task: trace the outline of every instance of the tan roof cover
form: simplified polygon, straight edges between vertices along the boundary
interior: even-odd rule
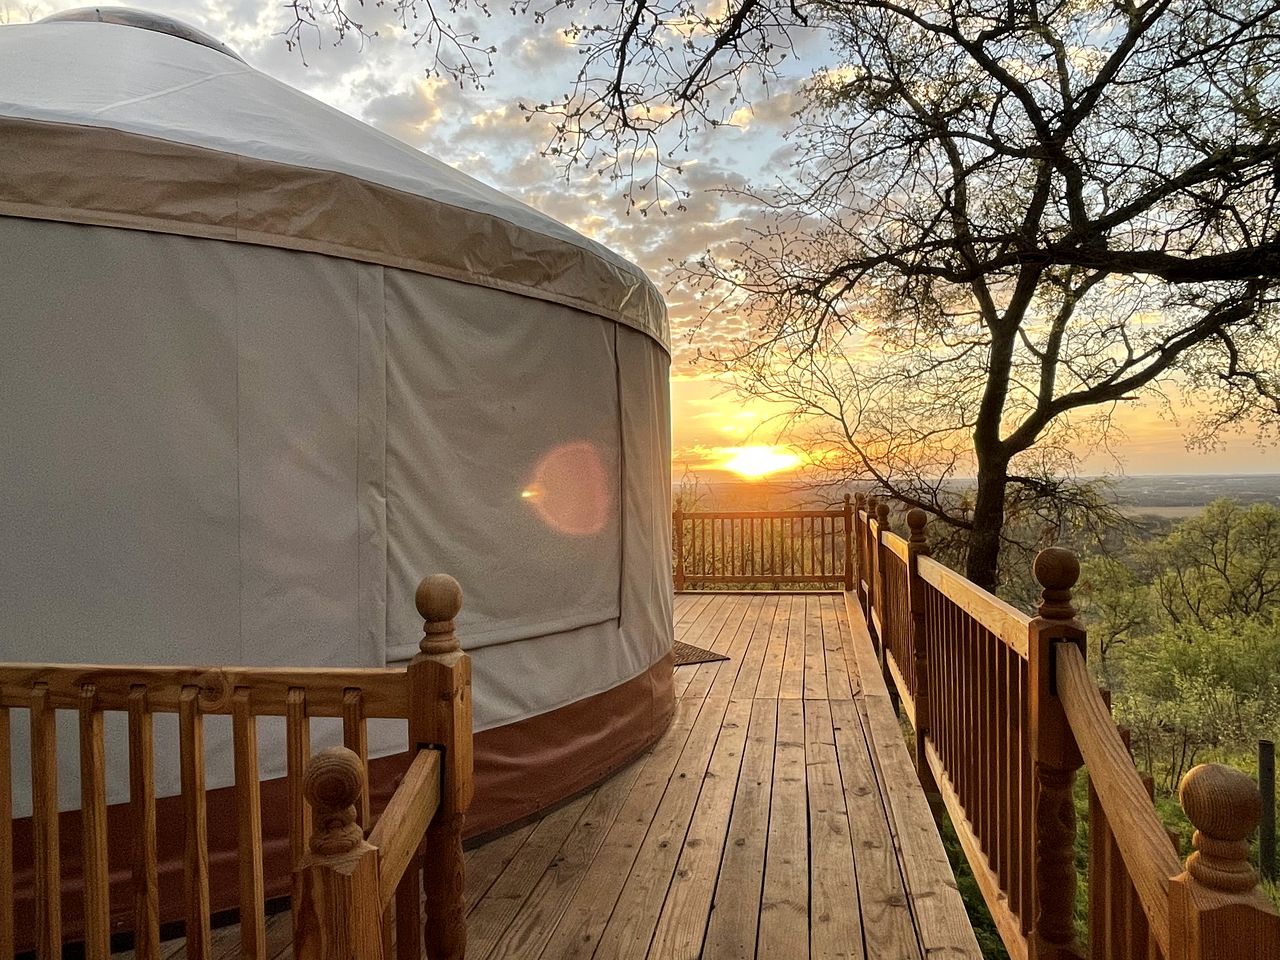
[[[113,226],[297,249],[402,268],[560,303],[637,328],[668,348],[669,332],[663,299],[640,269],[564,225],[444,164],[217,51],[165,34],[108,23],[46,23],[0,27],[0,215]]]

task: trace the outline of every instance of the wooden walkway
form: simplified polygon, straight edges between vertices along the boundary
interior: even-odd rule
[[[731,660],[677,669],[678,708],[671,729],[649,753],[601,787],[535,823],[473,851],[469,859],[470,957],[621,960],[629,958],[894,959],[980,956],[878,669],[861,619],[849,620],[842,595],[714,594],[677,596],[676,637],[730,656]]]
[[[728,661],[676,668],[677,708],[671,728],[651,750],[605,783],[528,825],[468,852],[469,960],[613,960],[718,958],[916,960],[981,957],[859,614],[848,615],[841,594],[678,594],[676,599],[676,638],[729,655]],[[290,957],[287,914],[267,922],[271,957]],[[237,955],[233,928],[215,932],[228,957]],[[179,941],[166,956],[183,955]]]

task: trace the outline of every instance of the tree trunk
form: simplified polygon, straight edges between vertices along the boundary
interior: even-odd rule
[[[1004,523],[1005,495],[1007,483],[1007,463],[979,463],[976,496],[966,566],[966,577],[975,584],[994,593],[997,581],[1001,536]]]

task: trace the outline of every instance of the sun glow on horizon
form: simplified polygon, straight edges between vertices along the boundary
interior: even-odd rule
[[[757,479],[775,473],[792,469],[800,465],[801,461],[800,457],[784,447],[755,445],[742,447],[722,448],[723,458],[716,464],[717,468],[730,471],[748,479]]]

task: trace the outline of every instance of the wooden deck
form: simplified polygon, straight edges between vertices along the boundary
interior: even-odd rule
[[[980,956],[860,616],[848,614],[842,594],[678,594],[676,599],[676,637],[730,656],[728,661],[676,668],[677,711],[669,731],[650,751],[602,785],[532,823],[468,852],[469,960],[600,960],[713,958],[918,960]],[[268,920],[269,956],[290,957],[288,915]],[[215,957],[237,956],[238,939],[233,928],[214,932]],[[182,956],[180,941],[165,956]]]

